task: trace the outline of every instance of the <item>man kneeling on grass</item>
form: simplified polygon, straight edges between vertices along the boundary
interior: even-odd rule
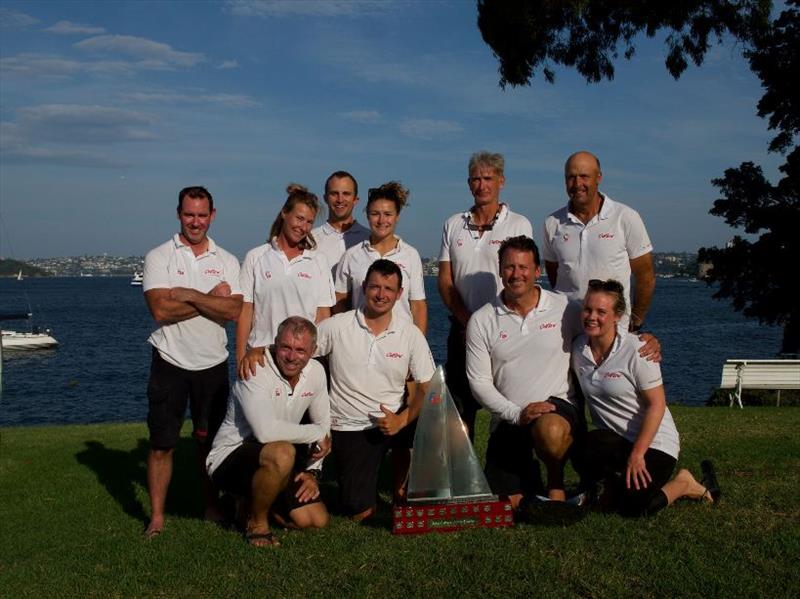
[[[265,364],[257,366],[255,375],[235,383],[228,405],[226,417],[215,438],[206,463],[210,477],[219,488],[243,498],[248,506],[245,532],[248,542],[255,547],[278,546],[279,542],[270,529],[268,519],[271,512],[278,520],[298,528],[322,528],[328,524],[329,515],[321,500],[317,480],[323,459],[330,451],[330,410],[324,370],[318,362],[310,360],[316,348],[317,334],[315,326],[304,318],[294,316],[286,319],[279,325],[275,343],[265,353]],[[299,424],[307,409],[311,424]]]

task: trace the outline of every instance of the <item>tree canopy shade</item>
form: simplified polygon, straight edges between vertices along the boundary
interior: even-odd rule
[[[800,129],[800,95],[795,91],[800,74],[800,0],[787,0],[778,18],[771,19],[772,2],[764,0],[676,0],[669,2],[649,0],[478,0],[478,27],[499,61],[500,85],[529,85],[539,70],[550,84],[555,80],[554,64],[576,69],[589,83],[614,78],[614,60],[633,58],[638,35],[653,36],[664,31],[667,50],[664,66],[677,79],[691,63],[700,66],[711,44],[729,36],[739,42],[753,72],[760,78],[764,94],[758,104],[758,113],[776,133],[768,149],[788,155],[786,163],[779,168],[784,177],[775,186],[766,180],[760,167],[749,161],[725,171],[724,177],[712,180],[724,196],[716,201],[710,212],[759,239],[752,242],[737,236],[724,248],[700,248],[699,259],[713,263],[706,280],[720,284],[714,298],[731,298],[734,308],[769,324],[784,326],[782,353],[800,352],[800,303],[795,263],[800,257],[800,151],[795,143]]]
[[[665,42],[668,50],[664,65],[676,79],[684,72],[690,61],[697,65],[701,64],[711,43],[728,33],[744,41],[768,22],[771,2],[763,0],[675,0],[668,2],[653,0],[478,0],[478,25],[484,39],[500,62],[501,85],[528,85],[540,68],[546,81],[553,82],[556,77],[551,64],[573,67],[590,82],[614,78],[614,62],[621,52],[627,60],[635,54],[634,38],[642,33],[652,38],[661,30],[668,32]]]

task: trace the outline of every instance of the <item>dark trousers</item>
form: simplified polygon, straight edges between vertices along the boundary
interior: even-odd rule
[[[465,329],[455,318],[450,317],[451,324],[447,340],[447,359],[445,365],[446,384],[458,409],[460,415],[468,430],[470,441],[474,441],[474,430],[476,414],[481,407],[472,394],[466,373],[466,360]]]

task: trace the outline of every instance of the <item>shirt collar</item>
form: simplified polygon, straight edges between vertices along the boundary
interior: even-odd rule
[[[285,254],[277,243],[277,237],[273,237],[270,241],[270,244],[273,250],[285,256]],[[312,257],[311,252],[314,250],[303,249],[303,253],[291,260],[303,259]]]
[[[355,314],[355,319],[359,326],[372,334],[372,332],[366,322],[364,313],[362,307],[357,308],[359,309],[354,310]],[[396,332],[395,324],[396,320],[392,312],[392,317],[387,328],[381,335],[383,335]]]
[[[526,318],[532,314],[544,312],[550,308],[551,300],[549,294],[539,285],[534,285],[540,290],[538,305],[526,315]],[[521,317],[518,313],[508,307],[504,302],[502,298],[502,291],[495,296],[494,303],[495,310],[498,315],[503,315],[503,314]]]
[[[181,241],[179,233],[175,233],[173,237],[173,244],[176,249],[181,248],[185,248],[192,249]],[[215,243],[211,237],[207,237],[208,245],[207,249],[205,253],[210,254],[217,254],[217,247]]]
[[[507,204],[501,201],[500,206],[500,210],[494,222],[494,225],[504,222],[508,217],[509,212],[509,208]],[[472,216],[472,206],[462,214],[464,221],[464,227],[466,228],[469,224],[471,220]]]
[[[308,367],[308,363],[301,371],[297,383],[293,390],[288,380],[283,376],[273,358],[272,353],[272,345],[266,349],[265,354],[267,366],[271,371],[280,381],[284,383],[289,390],[289,393],[293,393],[299,388],[306,377],[306,371]]]

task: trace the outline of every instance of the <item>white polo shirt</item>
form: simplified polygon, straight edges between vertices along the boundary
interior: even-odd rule
[[[570,354],[573,339],[580,333],[580,306],[561,295],[540,288],[539,304],[524,317],[506,307],[499,294],[491,304],[485,305],[472,315],[467,327],[466,368],[471,390],[476,399],[493,415],[493,426],[501,419],[518,425],[522,409],[530,403],[544,401],[551,397],[558,397],[576,405],[569,378]]]
[[[585,334],[578,337],[573,345],[572,366],[588,404],[593,423],[599,428],[612,430],[632,443],[636,442],[645,414],[645,405],[639,396],[639,391],[655,388],[663,384],[659,364],[645,360],[638,352],[642,344],[636,335],[627,332],[617,335],[611,353],[601,365],[597,367]],[[668,407],[650,447],[661,451],[677,459],[680,447],[678,433],[672,416]]]
[[[418,328],[409,322],[393,318],[388,329],[376,337],[365,323],[363,311],[359,309],[339,314],[323,321],[318,328],[317,355],[328,355],[330,369],[331,429],[341,431],[357,431],[376,427],[375,419],[385,416],[380,409],[381,403],[394,413],[401,408],[407,375],[410,371],[414,381],[428,382],[434,374],[435,366],[427,341]]]
[[[170,289],[174,287],[182,287],[195,289],[206,294],[221,282],[227,282],[233,295],[242,294],[239,284],[239,263],[236,257],[219,247],[208,237],[208,251],[196,257],[191,248],[181,242],[179,234],[175,234],[173,238],[148,252],[145,258],[142,288],[144,292],[154,289]],[[165,361],[183,369],[194,371],[210,368],[227,360],[228,356],[226,333],[224,327],[201,315],[183,321],[162,325],[150,335],[148,342],[154,346]]]
[[[590,279],[606,280],[612,278],[623,284],[628,314],[630,313],[630,280],[631,274],[630,261],[654,250],[641,218],[636,211],[602,194],[603,201],[600,211],[586,226],[565,207],[548,216],[544,224],[544,235],[542,249],[542,260],[559,263],[555,291],[565,293],[571,299],[583,300]]]
[[[247,380],[237,380],[232,389],[225,418],[213,441],[212,447],[205,464],[210,475],[223,461],[249,438],[254,438],[260,443],[283,441],[298,444],[317,442],[328,435],[330,427],[330,408],[324,369],[317,361],[311,360],[301,372],[294,390],[287,380],[282,376],[269,351],[266,351],[266,367],[257,366],[256,373]],[[300,424],[307,408],[313,424]]]
[[[329,265],[331,265],[331,274],[335,277],[335,270],[345,251],[359,244],[370,237],[370,230],[356,221],[354,221],[351,227],[344,232],[340,231],[332,226],[327,222],[318,227],[314,228],[311,233],[317,244],[316,250],[324,255]]]
[[[492,230],[486,231],[482,235],[468,228],[472,215],[471,210],[453,215],[444,223],[439,262],[450,262],[454,283],[467,309],[472,313],[485,304],[493,301],[502,288],[502,283],[499,275],[498,248],[506,238],[523,235],[533,238],[531,222],[526,218],[511,211],[506,204],[501,204],[500,212]]]
[[[416,249],[397,238],[397,246],[392,250],[383,256],[372,247],[368,239],[356,246],[347,250],[338,265],[335,278],[335,292],[340,293],[351,293],[351,304],[353,308],[364,307],[364,295],[362,287],[369,266],[378,259],[387,259],[397,264],[401,271],[403,292],[393,309],[393,316],[412,319],[409,300],[426,300],[421,259]]]
[[[254,303],[254,319],[248,342],[249,347],[269,346],[274,342],[279,324],[289,316],[301,316],[314,323],[318,307],[330,307],[336,304],[329,267],[324,257],[313,250],[307,250],[290,261],[274,240],[269,243],[259,246],[248,252],[243,263],[240,278],[240,285],[246,302]]]

